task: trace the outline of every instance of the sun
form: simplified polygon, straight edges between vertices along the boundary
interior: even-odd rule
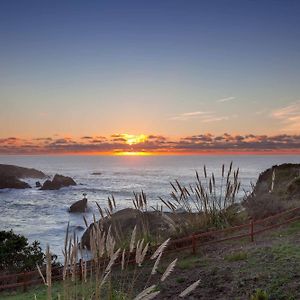
[[[129,152],[131,151],[122,151],[120,152],[116,152],[115,155],[120,156],[150,156],[153,154],[149,152],[135,151]]]
[[[145,142],[146,141],[148,137],[147,136],[143,134],[137,135],[133,135],[124,133],[124,134],[120,135],[127,141],[125,142],[129,145],[133,145]]]

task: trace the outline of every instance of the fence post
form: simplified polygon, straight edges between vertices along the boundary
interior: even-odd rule
[[[195,254],[196,254],[196,239],[194,233],[192,236],[192,253]]]
[[[23,292],[26,292],[27,290],[27,279],[26,272],[24,272],[22,273],[23,283]]]
[[[254,242],[254,224],[253,219],[251,219],[250,224],[250,234],[251,242]]]
[[[81,282],[83,280],[82,271],[83,273],[82,262],[83,262],[81,258],[79,261],[79,278]]]

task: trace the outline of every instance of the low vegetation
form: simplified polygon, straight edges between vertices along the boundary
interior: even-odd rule
[[[268,177],[267,193],[263,193],[253,186],[253,191],[246,194],[243,204],[237,203],[237,198],[240,194],[239,169],[233,170],[231,163],[228,170],[222,165],[220,180],[216,180],[213,173],[209,176],[204,165],[202,178],[197,171],[195,183],[187,186],[176,181],[171,184],[172,189],[169,199],[160,198],[163,206],[149,207],[147,196],[143,191],[134,194],[132,214],[134,222],[117,218],[117,203],[113,196],[109,197],[107,207],[103,208],[98,204],[100,220],[94,215],[94,222],[90,225],[84,220],[88,229],[85,234],[85,243],[79,241],[77,237],[67,232],[63,251],[64,263],[62,274],[63,280],[61,284],[52,284],[53,257],[48,246],[45,254],[41,253],[40,261],[36,259],[40,253],[38,244],[26,245],[37,257],[30,261],[31,267],[37,265],[46,288],[44,294],[37,290],[35,295],[36,299],[116,299],[161,299],[178,297],[183,298],[193,293],[202,299],[220,299],[223,294],[233,299],[277,299],[294,299],[289,286],[300,271],[293,264],[300,265],[300,247],[288,238],[298,234],[299,224],[295,223],[283,229],[273,232],[270,236],[275,239],[285,239],[282,243],[271,242],[267,245],[244,247],[245,242],[237,241],[210,249],[203,249],[192,255],[186,252],[165,256],[170,237],[186,236],[194,232],[203,232],[214,229],[221,229],[234,225],[248,222],[249,218],[257,219],[278,213],[291,206],[291,202],[287,205],[272,193],[280,190],[277,184],[275,172],[273,170],[271,182]],[[23,263],[22,269],[26,269],[27,264]],[[159,221],[153,223],[154,218]]]
[[[12,231],[0,231],[0,274],[7,273],[26,271],[28,271],[36,268],[36,264],[40,265],[44,263],[45,256],[42,250],[38,241],[34,241],[31,245],[28,241],[24,236],[16,234]]]

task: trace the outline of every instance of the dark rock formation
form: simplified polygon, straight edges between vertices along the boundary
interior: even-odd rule
[[[51,182],[51,180],[46,180],[41,188],[41,190],[55,190],[59,189],[63,187],[73,186],[76,185],[76,182],[70,177],[65,176],[56,174]]]
[[[262,195],[271,194],[275,197],[279,197],[283,200],[287,200],[293,198],[299,191],[300,185],[299,187],[300,179],[300,164],[294,164],[288,163],[286,164],[276,165],[272,167],[261,173],[258,179],[254,189],[254,193],[259,196]],[[271,192],[272,183],[272,179],[273,173],[274,171],[275,175],[273,190]]]
[[[296,197],[300,199],[300,176],[297,177],[288,184],[287,189],[288,194],[292,197]]]
[[[128,208],[115,212],[110,218],[106,217],[98,221],[106,232],[111,224],[111,227],[113,235],[121,240],[128,239],[130,240],[130,236],[136,224],[137,228],[137,235],[146,231],[151,235],[158,237],[162,237],[164,239],[171,236],[176,232],[176,226],[179,222],[184,223],[185,214],[161,213],[157,211],[142,212],[136,209]],[[94,225],[94,222],[87,229],[84,233],[81,240],[82,244],[88,248],[90,247],[90,232]]]
[[[99,172],[95,172],[91,173],[91,175],[101,175],[103,173]]]
[[[243,202],[243,204],[250,218],[255,219],[261,219],[276,214],[293,207],[299,206],[300,200],[300,164],[292,164],[288,164],[276,165],[268,169],[261,173],[254,188],[252,193],[247,196]]]
[[[44,174],[44,173],[35,169],[28,168],[11,165],[0,164],[0,175],[7,176],[13,176],[17,178],[40,178],[40,179],[48,177]]]
[[[40,188],[42,186],[40,182],[41,181],[37,181],[35,184],[37,188]]]
[[[2,176],[0,173],[0,189],[8,188],[21,189],[30,188],[30,186],[29,184],[18,179],[17,177],[13,176],[7,176],[2,174]]]
[[[87,209],[87,198],[83,198],[83,199],[78,201],[74,203],[70,206],[69,212],[74,213],[82,213],[86,211]]]
[[[59,189],[63,187],[73,186],[76,185],[76,182],[70,177],[65,176],[56,174],[51,182],[51,180],[46,180],[43,185],[41,189],[42,190],[55,190]]]

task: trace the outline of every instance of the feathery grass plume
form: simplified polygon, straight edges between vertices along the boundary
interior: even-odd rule
[[[63,277],[63,280],[67,279],[66,278],[67,273],[68,257],[68,250],[69,234],[69,223],[68,221],[66,232],[64,247],[63,253],[64,259]]]
[[[37,269],[39,273],[39,274],[41,277],[43,281],[44,285],[47,285],[45,278],[41,271],[40,266],[39,268],[38,264],[36,264]]]
[[[134,298],[133,300],[141,300],[145,298],[143,297],[145,297],[154,291],[156,287],[156,285],[153,285],[145,289]]]
[[[159,263],[161,259],[162,253],[161,251],[157,258],[151,272],[151,276],[152,275],[156,274]]]
[[[239,169],[235,170],[231,169],[233,165],[231,161],[227,174],[225,179],[225,168],[224,164],[222,165],[221,174],[222,175],[220,185],[217,181],[214,172],[208,177],[206,166],[203,167],[204,184],[201,180],[199,173],[196,170],[196,181],[194,185],[190,184],[186,187],[182,185],[176,179],[174,184],[171,183],[172,189],[170,194],[171,200],[160,199],[166,207],[175,213],[183,209],[187,214],[184,222],[177,224],[176,229],[180,232],[187,233],[192,230],[194,231],[201,227],[207,228],[212,226],[219,228],[223,228],[229,225],[232,220],[232,211],[226,209],[235,203],[235,199],[240,190],[240,183],[238,179]]]
[[[171,273],[174,269],[176,265],[178,259],[176,258],[175,260],[171,262],[163,274],[161,278],[161,282],[163,282]]]
[[[140,263],[143,249],[144,239],[140,240],[138,240],[136,248],[136,255],[135,260],[136,258],[136,264],[138,264],[139,266]]]
[[[125,252],[126,254],[125,249],[123,249],[122,256],[121,265],[121,269],[124,270],[125,266]]]
[[[105,275],[101,281],[100,286],[100,288],[106,283],[107,279],[111,273],[111,270],[107,271]]]
[[[148,250],[149,245],[149,241],[144,248],[140,253],[139,257],[138,266],[141,266],[145,258],[146,254]]]
[[[112,256],[111,254],[110,260],[105,270],[105,272],[107,272],[111,270],[111,268],[115,262],[115,261],[118,257],[121,250],[120,247]]]
[[[47,243],[46,250],[46,274],[47,292],[47,300],[51,300],[52,298],[52,259],[50,251],[50,248],[48,244]]]
[[[183,298],[188,295],[197,288],[200,283],[201,280],[199,278],[199,280],[195,282],[189,286],[182,292],[181,293],[179,296],[179,297]]]
[[[170,240],[170,238],[169,238],[165,241],[159,246],[151,257],[150,259],[152,260],[157,258],[158,257],[160,253],[162,253],[167,246]]]
[[[275,177],[276,176],[275,171],[275,167],[274,167],[272,175],[272,179],[270,193],[272,193],[274,189]]]
[[[99,202],[95,202],[97,206],[99,213],[102,219],[103,218],[105,217],[103,211],[101,207],[98,203]]]
[[[107,233],[106,240],[106,250],[109,256],[111,257],[113,255],[115,246],[116,244],[116,242],[111,232],[111,226],[110,226]]]
[[[83,218],[86,228],[88,228],[88,223],[85,216],[83,216]]]
[[[154,299],[159,293],[160,295],[160,291],[157,291],[153,292],[149,294],[142,298],[142,300],[149,300]]]
[[[132,253],[134,249],[135,245],[135,243],[136,235],[137,227],[136,224],[132,232],[130,244],[130,253]]]

